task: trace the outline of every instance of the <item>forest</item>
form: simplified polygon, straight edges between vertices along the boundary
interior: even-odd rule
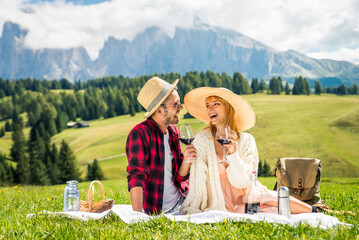
[[[40,185],[58,184],[70,179],[80,179],[80,173],[73,153],[69,145],[63,140],[59,150],[51,141],[51,137],[67,128],[68,121],[104,119],[127,114],[133,115],[144,110],[137,100],[138,91],[152,75],[130,78],[121,76],[115,77],[114,76],[72,83],[66,79],[56,80],[23,79],[11,80],[0,79],[0,121],[5,121],[5,125],[0,128],[0,138],[7,132],[12,132],[12,144],[10,156],[0,153],[0,178],[1,184],[9,184],[14,183]],[[178,73],[160,74],[153,74],[171,82],[179,78],[178,91],[181,97],[194,88],[206,86],[226,88],[238,94],[255,94],[261,92],[269,94],[304,95],[327,93],[331,93],[344,96],[349,94],[359,95],[359,87],[355,84],[349,87],[343,84],[337,87],[322,87],[318,80],[314,81],[314,86],[310,86],[309,81],[305,78],[298,76],[292,85],[278,77],[272,77],[267,84],[263,78],[259,81],[254,77],[250,82],[238,71],[231,76],[225,73],[203,72],[191,71],[182,76]],[[89,164],[86,180],[99,179],[104,177],[96,160],[93,164]],[[269,168],[265,162],[260,166],[263,176],[268,176]],[[24,126],[31,128],[29,135],[26,139],[23,131]]]

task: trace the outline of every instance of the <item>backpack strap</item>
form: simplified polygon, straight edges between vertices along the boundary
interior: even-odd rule
[[[302,179],[298,179],[298,183],[297,194],[297,198],[299,199],[301,191],[303,190],[302,183]]]
[[[274,187],[273,190],[273,191],[277,191],[277,186],[278,182],[276,182]]]
[[[316,204],[311,205],[314,206],[318,209],[318,213],[319,212],[327,213],[331,215],[337,214],[338,215],[349,215],[356,216],[356,213],[352,211],[345,211],[343,210],[339,211],[335,210],[331,210],[329,206],[325,204],[320,203],[316,203]]]

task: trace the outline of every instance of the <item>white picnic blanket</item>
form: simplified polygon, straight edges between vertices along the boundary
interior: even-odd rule
[[[66,216],[70,218],[74,218],[82,220],[101,219],[107,216],[112,212],[121,218],[125,223],[132,224],[130,223],[144,222],[163,216],[173,221],[185,222],[189,222],[197,224],[222,222],[223,220],[232,221],[246,221],[248,220],[254,222],[262,221],[270,223],[287,224],[294,227],[300,224],[307,224],[313,227],[319,227],[324,229],[337,227],[343,225],[351,227],[353,225],[340,222],[336,217],[331,216],[320,213],[310,213],[294,214],[289,218],[280,215],[267,213],[258,213],[253,215],[247,214],[240,214],[214,210],[190,215],[178,215],[178,213],[172,214],[162,214],[158,216],[150,216],[144,213],[133,211],[131,205],[124,205],[120,204],[118,205],[114,205],[112,209],[102,213],[67,212],[48,212],[44,211],[44,214],[50,214],[62,216]]]
[[[100,213],[96,213],[80,212],[52,212],[44,210],[40,213],[46,215],[53,215],[66,217],[74,219],[77,219],[85,221],[89,220],[102,219],[107,216],[112,212],[112,210],[108,210],[104,212]],[[31,217],[36,215],[35,214],[28,214],[27,217]]]
[[[267,213],[247,214],[239,214],[222,211],[212,210],[206,212],[189,215],[165,214],[160,215],[168,218],[174,221],[196,223],[194,224],[213,223],[220,222],[224,220],[231,221],[244,221],[249,220],[253,222],[263,221],[271,223],[287,224],[291,226],[296,226],[299,224],[307,224],[313,227],[319,227],[324,229],[329,228],[333,228],[342,225],[351,226],[353,225],[340,222],[337,218],[321,213],[306,213],[291,215],[290,219],[281,215]],[[135,223],[141,221],[147,221],[159,216],[148,216],[147,214],[133,211],[131,205],[116,205],[112,208],[112,212],[120,217],[125,223]]]

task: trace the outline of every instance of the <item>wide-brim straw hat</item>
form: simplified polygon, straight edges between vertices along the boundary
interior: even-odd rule
[[[165,81],[158,77],[151,77],[153,78],[149,79],[139,92],[137,99],[142,106],[147,110],[145,117],[150,117],[155,111],[175,88],[179,80],[180,79],[177,79],[171,84]]]
[[[248,102],[240,96],[225,88],[200,87],[192,90],[185,95],[184,100],[185,105],[188,111],[191,115],[207,124],[211,123],[210,122],[210,118],[207,114],[206,103],[206,99],[211,96],[215,96],[220,97],[228,102],[233,108],[235,112],[235,124],[238,130],[243,131],[247,130],[255,126],[256,116],[254,110]]]

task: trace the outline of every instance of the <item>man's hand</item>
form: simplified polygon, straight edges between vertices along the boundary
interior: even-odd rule
[[[184,177],[188,175],[190,168],[192,162],[196,160],[197,156],[196,148],[191,144],[189,145],[187,145],[185,150],[183,153],[184,157],[181,167],[180,165],[179,174],[180,176]]]
[[[134,187],[130,189],[130,193],[131,203],[133,210],[134,211],[142,212],[143,198],[143,188],[141,187]]]

